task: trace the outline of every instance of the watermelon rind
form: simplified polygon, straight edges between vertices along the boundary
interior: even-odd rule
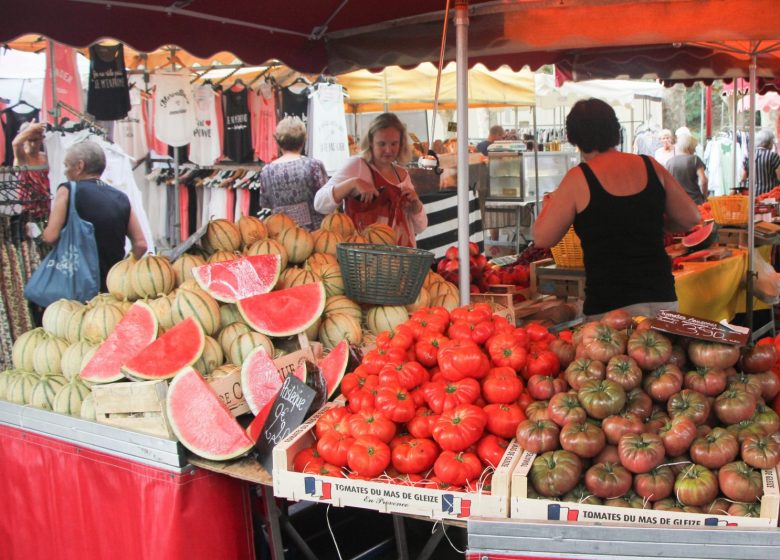
[[[256,415],[265,407],[269,400],[273,400],[282,386],[284,379],[273,360],[264,347],[260,346],[247,355],[242,365],[241,372],[241,386],[243,395],[252,413]]]
[[[241,299],[269,292],[275,285],[281,272],[281,260],[279,255],[273,254],[263,254],[243,257],[238,259],[203,265],[192,269],[192,276],[200,286],[216,300],[226,303],[234,303]]]
[[[189,366],[184,368],[175,375],[168,389],[166,403],[166,413],[171,427],[178,440],[191,452],[206,459],[217,461],[224,461],[234,459],[248,453],[255,445],[232,415],[227,407],[201,375]]]
[[[121,370],[124,375],[133,380],[155,380],[172,378],[183,368],[195,364],[202,355],[205,345],[205,334],[201,325],[194,317],[189,317],[175,325],[168,331],[137,354],[133,358],[122,365]]]
[[[329,398],[336,392],[347,369],[350,356],[349,342],[346,340],[342,340],[324,357],[317,363],[325,380],[327,389],[327,397]]]
[[[255,330],[268,336],[277,337],[291,336],[304,331],[317,321],[323,313],[326,299],[326,293],[322,282],[314,282],[251,297],[239,300],[237,304],[238,309],[245,321]]]
[[[114,329],[95,351],[81,370],[80,375],[82,379],[94,383],[108,383],[117,381],[124,378],[121,366],[147,347],[156,339],[158,331],[158,321],[151,307],[142,302],[135,302],[118,323]]]
[[[707,222],[700,228],[682,238],[681,243],[684,247],[693,251],[703,250],[715,243],[718,238],[718,225],[713,221],[711,222]]]

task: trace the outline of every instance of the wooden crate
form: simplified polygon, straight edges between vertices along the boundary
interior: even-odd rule
[[[552,259],[544,259],[532,263],[530,268],[531,282],[531,288],[541,294],[546,294],[566,298],[573,297],[581,300],[585,300],[585,269],[565,268],[558,268]]]
[[[165,412],[165,408],[168,383],[163,380],[153,381],[117,383],[102,385],[96,385],[92,387],[97,422],[170,439],[176,439],[170,427]]]

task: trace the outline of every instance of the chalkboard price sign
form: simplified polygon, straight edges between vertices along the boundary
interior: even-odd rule
[[[652,321],[651,325],[653,329],[669,333],[707,341],[743,346],[748,343],[750,333],[749,329],[729,328],[719,323],[668,310],[661,310]]]
[[[275,400],[256,445],[258,460],[269,473],[272,471],[272,452],[274,447],[284,439],[304,421],[307,412],[315,396],[315,391],[302,382],[295,376],[291,375],[286,377],[281,389]]]

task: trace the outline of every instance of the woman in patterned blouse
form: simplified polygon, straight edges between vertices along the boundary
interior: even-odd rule
[[[306,131],[304,123],[297,117],[287,117],[279,122],[276,129],[275,137],[282,155],[264,167],[260,175],[260,207],[271,209],[275,213],[283,212],[290,216],[300,226],[309,231],[318,229],[323,217],[314,210],[313,202],[314,196],[318,189],[327,182],[328,178],[323,162],[301,155],[306,139]]]

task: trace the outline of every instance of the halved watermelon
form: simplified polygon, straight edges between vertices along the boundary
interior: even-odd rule
[[[692,232],[681,239],[681,244],[692,251],[696,251],[705,249],[717,241],[718,237],[718,225],[713,221],[707,222],[700,226],[696,226]]]
[[[255,443],[258,441],[266,421],[281,390],[280,388],[253,419],[246,429],[247,436]]]
[[[346,340],[342,340],[323,358],[317,363],[325,380],[327,389],[327,397],[330,398],[336,391],[346,371],[350,356],[349,342]]]
[[[238,309],[242,316],[253,329],[268,336],[281,337],[297,334],[304,331],[317,321],[322,314],[324,309],[326,294],[323,284],[318,281],[268,293],[262,294],[239,300],[237,304]]]
[[[117,381],[124,377],[120,368],[126,362],[131,359],[155,340],[158,330],[158,322],[154,313],[149,306],[141,302],[135,302],[116,326],[110,335],[106,338],[80,373],[82,379],[95,383],[107,383]]]
[[[183,368],[194,364],[200,357],[205,346],[205,334],[199,322],[193,317],[189,317],[174,326],[155,341],[122,365],[121,370],[128,378],[136,380],[149,380],[168,379],[173,377]]]
[[[256,415],[269,403],[273,401],[281,388],[284,380],[272,358],[263,347],[259,346],[246,357],[242,365],[241,374],[241,386],[244,397],[252,413]]]
[[[191,367],[186,367],[175,375],[168,389],[166,404],[167,416],[173,430],[181,443],[192,452],[204,458],[217,461],[234,459],[250,451],[254,443],[203,377]]]
[[[214,298],[220,301],[228,303],[234,303],[238,300],[269,292],[277,282],[281,269],[281,260],[279,255],[273,254],[260,254],[262,255],[249,256],[234,260],[214,263],[193,268],[192,275],[199,285]]]

